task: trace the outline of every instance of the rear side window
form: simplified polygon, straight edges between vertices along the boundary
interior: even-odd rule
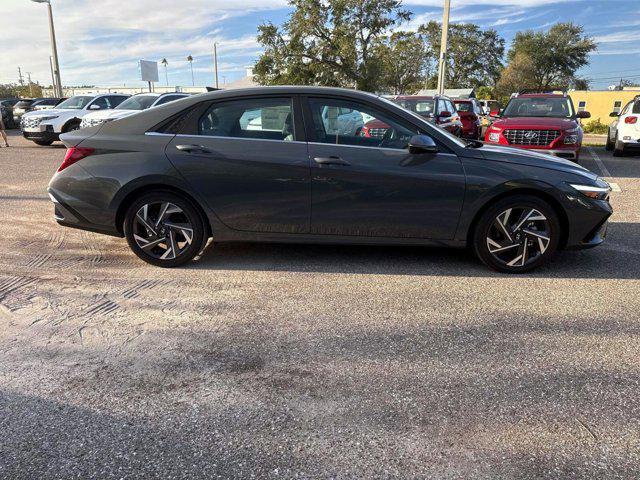
[[[179,99],[184,98],[184,96],[174,95],[169,95],[160,99],[155,105],[156,106],[162,105]]]
[[[252,139],[294,141],[292,98],[250,98],[244,99],[213,103],[198,121],[197,135]]]

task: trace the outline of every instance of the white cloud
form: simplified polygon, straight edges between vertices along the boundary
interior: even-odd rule
[[[67,84],[90,83],[101,84],[114,81],[134,81],[137,76],[137,62],[138,58],[157,59],[165,57],[174,65],[184,60],[189,53],[196,59],[194,66],[204,57],[211,57],[213,42],[219,42],[219,56],[246,57],[247,61],[256,56],[258,49],[254,34],[234,37],[224,30],[225,22],[250,13],[287,7],[286,0],[245,0],[238,2],[223,0],[182,0],[177,3],[173,0],[103,0],[99,2],[83,0],[52,0],[63,82]],[[21,67],[23,72],[31,72],[32,78],[48,84],[51,80],[49,65],[50,48],[46,7],[26,0],[0,0],[0,16],[3,20],[0,36],[2,59],[0,63],[0,83],[17,81],[17,66]]]

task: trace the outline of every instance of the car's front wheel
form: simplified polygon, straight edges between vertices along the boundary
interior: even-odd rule
[[[205,220],[192,203],[185,198],[170,192],[152,192],[142,196],[132,203],[127,210],[124,222],[124,231],[128,244],[135,254],[147,263],[162,267],[173,267],[181,265],[193,259],[203,249],[206,238]]]
[[[547,261],[557,249],[561,233],[560,223],[557,215],[550,205],[537,197],[526,195],[518,195],[498,201],[484,212],[477,223],[473,238],[475,252],[486,265],[498,271],[508,273],[523,273],[536,268]]]
[[[34,140],[34,143],[40,146],[48,146],[52,145],[53,141],[48,141]]]
[[[613,156],[616,157],[620,157],[624,156],[624,150],[625,146],[623,141],[622,143],[618,138],[618,136],[616,133],[615,143],[614,141]]]

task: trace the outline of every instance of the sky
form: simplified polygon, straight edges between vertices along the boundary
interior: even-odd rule
[[[219,81],[228,83],[245,76],[245,68],[254,63],[261,51],[255,37],[258,24],[269,21],[278,25],[285,21],[290,11],[285,0],[130,0],[52,0],[63,85],[145,86],[139,79],[138,59],[159,60],[166,57],[168,84],[174,86],[189,86],[192,82],[187,56],[192,55],[195,85],[213,85],[213,42],[218,43]],[[570,21],[582,25],[598,44],[598,51],[592,55],[590,65],[580,71],[581,75],[592,79],[592,88],[603,88],[619,82],[621,76],[640,83],[640,0],[452,0],[451,22],[474,22],[484,28],[494,28],[509,44],[518,31],[527,29],[544,30],[554,23]],[[51,84],[49,64],[50,49],[46,5],[26,0],[0,0],[0,83],[18,82],[18,66],[36,82]],[[441,20],[443,0],[403,0],[403,6],[414,13],[412,20],[400,28],[411,29],[432,19]],[[160,68],[160,83],[165,84],[164,68]]]

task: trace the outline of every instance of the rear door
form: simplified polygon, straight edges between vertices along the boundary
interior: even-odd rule
[[[305,99],[305,123],[309,140],[309,155],[312,160],[312,209],[311,232],[317,234],[380,237],[405,237],[439,239],[453,239],[465,192],[465,178],[461,163],[457,156],[443,144],[438,153],[424,154],[409,154],[407,141],[417,133],[424,133],[419,128],[387,111],[364,102],[332,97],[319,96]],[[387,129],[382,137],[365,136],[358,133],[344,134],[337,127],[341,109],[348,109],[362,116],[364,122],[374,122],[386,125]]]
[[[310,167],[298,101],[293,96],[256,96],[206,103],[190,112],[178,128],[178,133],[167,146],[167,155],[179,171],[207,202],[220,220],[232,229],[251,232],[308,233],[310,218]]]

